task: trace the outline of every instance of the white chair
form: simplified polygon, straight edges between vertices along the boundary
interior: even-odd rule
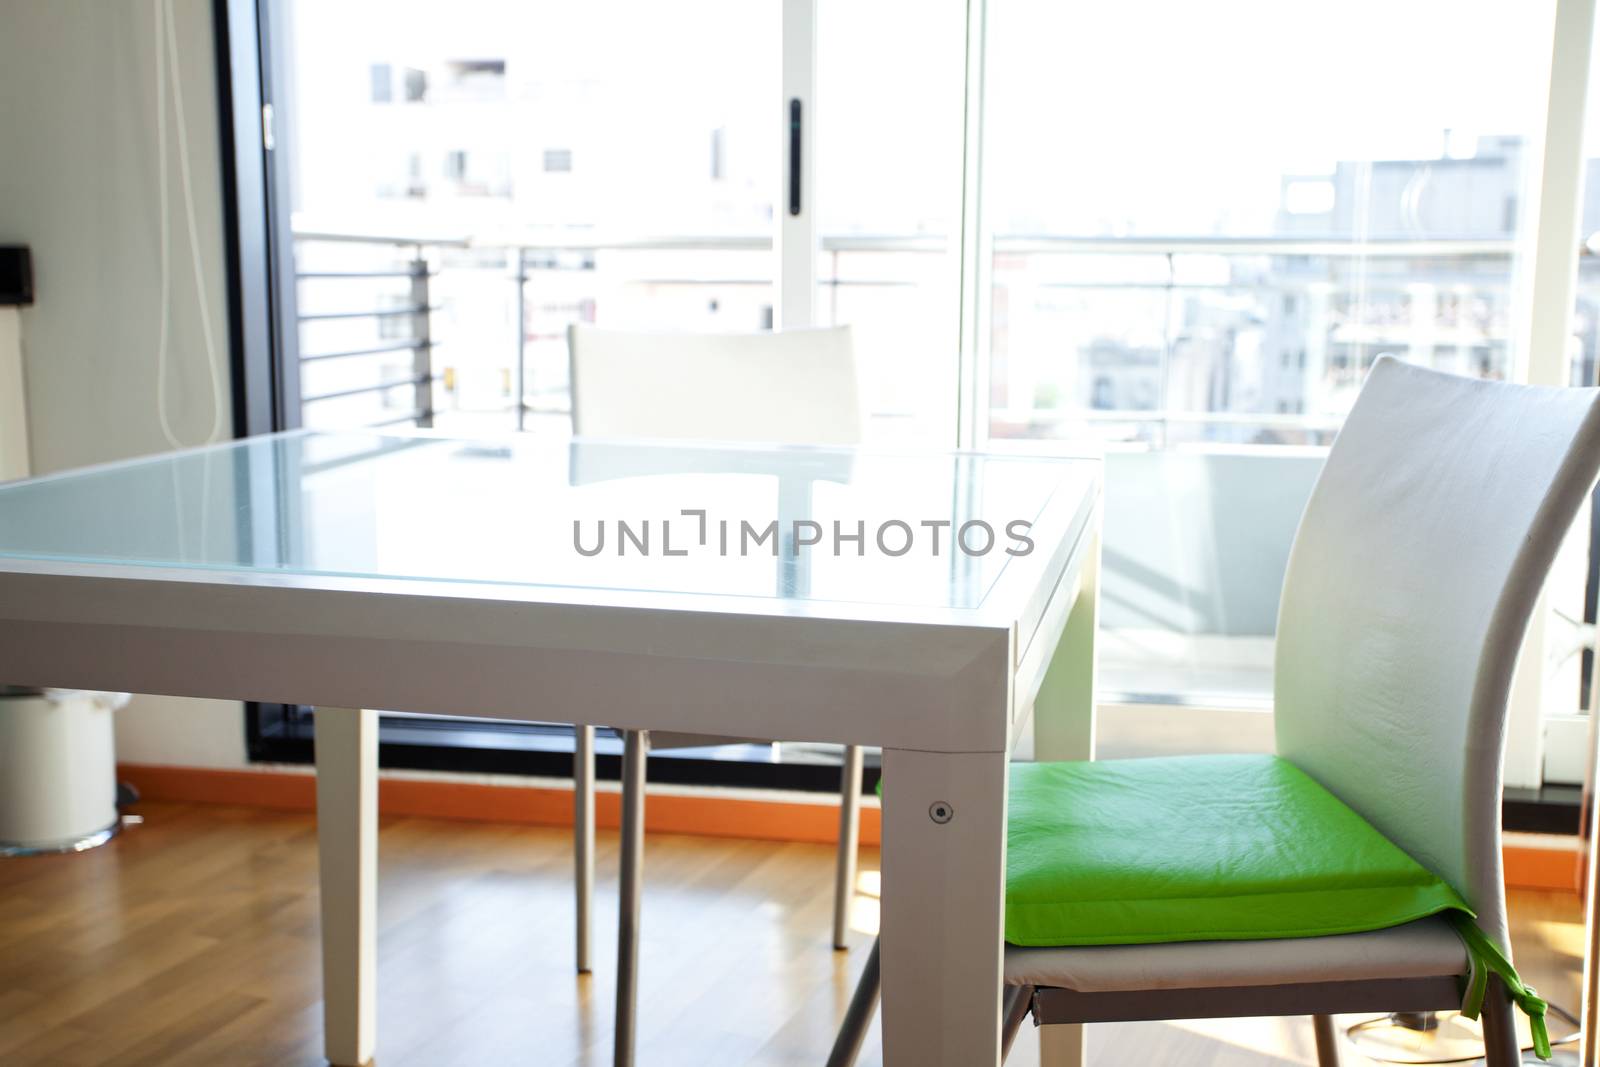
[[[769,333],[715,335],[632,333],[576,325],[569,328],[574,434],[596,439],[691,440],[846,446],[860,443],[863,429],[853,348],[849,327]],[[616,1064],[632,1063],[635,1030],[645,791],[645,756],[650,748],[695,747],[748,740],[624,730],[621,877],[617,989]],[[580,970],[588,970],[592,911],[594,807],[594,727],[579,726],[577,753],[578,957]],[[844,949],[855,878],[862,771],[861,748],[849,745],[844,751],[833,925],[833,947]]]
[[[1275,716],[1277,749],[1464,896],[1488,937],[1510,957],[1501,859],[1501,777],[1509,684],[1524,630],[1556,550],[1600,470],[1600,394],[1593,390],[1524,387],[1444,375],[1384,358],[1376,363],[1328,458],[1297,532],[1283,588],[1276,645]],[[1459,938],[1440,917],[1373,932],[1300,939],[1005,950],[1004,1045],[1029,1012],[1038,1024],[1204,1017],[1312,1014],[1322,1067],[1338,1063],[1331,1014],[1458,1008],[1468,960]],[[1499,979],[1491,979],[1483,1014],[1489,1067],[1520,1063],[1508,994]],[[849,1064],[860,1043],[876,992],[873,958],[829,1064]]]

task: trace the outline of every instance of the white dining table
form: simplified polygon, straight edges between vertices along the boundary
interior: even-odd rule
[[[430,432],[296,431],[0,485],[0,682],[271,702],[314,707],[326,1054],[339,1067],[367,1064],[376,1052],[377,709],[882,747],[884,780],[881,911],[883,1061],[891,1067],[980,1067],[999,1063],[1008,763],[1015,748],[1038,759],[1091,756],[1100,494],[1098,461],[981,454],[535,439],[466,440]],[[1050,1042],[1060,1063],[1081,1056],[1081,1035],[1067,1031]]]

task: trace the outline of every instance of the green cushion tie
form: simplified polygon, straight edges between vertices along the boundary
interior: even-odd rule
[[[1463,1017],[1478,1020],[1486,993],[1488,976],[1491,972],[1499,976],[1517,1005],[1528,1017],[1536,1055],[1547,1061],[1553,1056],[1546,1024],[1547,1002],[1538,996],[1533,988],[1524,984],[1511,963],[1496,944],[1486,936],[1469,915],[1456,911],[1450,913],[1451,923],[1467,950],[1471,967],[1471,972],[1461,1010]]]

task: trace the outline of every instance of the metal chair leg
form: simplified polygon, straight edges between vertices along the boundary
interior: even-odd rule
[[[876,938],[826,1063],[828,1067],[852,1067],[857,1058],[878,1003],[881,986],[879,955],[879,943]]]
[[[595,727],[588,725],[575,726],[576,737],[574,769],[574,840],[576,908],[576,966],[578,973],[590,973],[592,969],[595,827]]]
[[[1490,975],[1481,1015],[1484,1036],[1486,1067],[1518,1067],[1522,1062],[1520,1045],[1515,1026],[1512,1003],[1505,987],[1498,977]]]
[[[863,771],[863,749],[854,745],[844,748],[841,784],[840,822],[833,921],[833,947],[838,950],[847,949],[847,936],[856,880],[861,794]]]
[[[614,1067],[632,1067],[636,1042],[638,966],[642,892],[645,792],[645,763],[649,734],[644,731],[626,731],[624,735],[622,782],[621,873],[619,896],[619,922],[614,1055]]]
[[[1033,986],[1007,986],[1005,989],[1002,1010],[1002,1039],[1001,1060],[1003,1064],[1027,1015],[1031,1009],[1034,990]]]
[[[1313,1015],[1313,1023],[1318,1067],[1339,1067],[1339,1052],[1337,1042],[1337,1034],[1332,1015]]]

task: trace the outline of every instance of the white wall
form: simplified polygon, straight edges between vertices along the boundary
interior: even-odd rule
[[[31,456],[36,473],[160,451],[168,447],[157,418],[156,359],[160,283],[153,4],[128,0],[8,0],[0,24],[0,243],[26,243],[33,250],[37,303],[20,314]],[[176,33],[185,103],[205,303],[209,306],[226,404],[227,331],[216,82],[210,9],[206,0],[175,0]],[[179,184],[177,133],[169,91],[168,152],[172,257],[168,403],[173,430],[184,443],[202,442],[212,426],[212,391]],[[242,711],[237,703],[142,697],[118,717],[118,757],[124,761],[232,767],[245,765]],[[224,410],[220,436],[231,436],[231,422]]]
[[[25,390],[22,365],[20,309],[10,306],[0,306],[0,482],[27,476],[31,468],[29,458],[24,394]]]

